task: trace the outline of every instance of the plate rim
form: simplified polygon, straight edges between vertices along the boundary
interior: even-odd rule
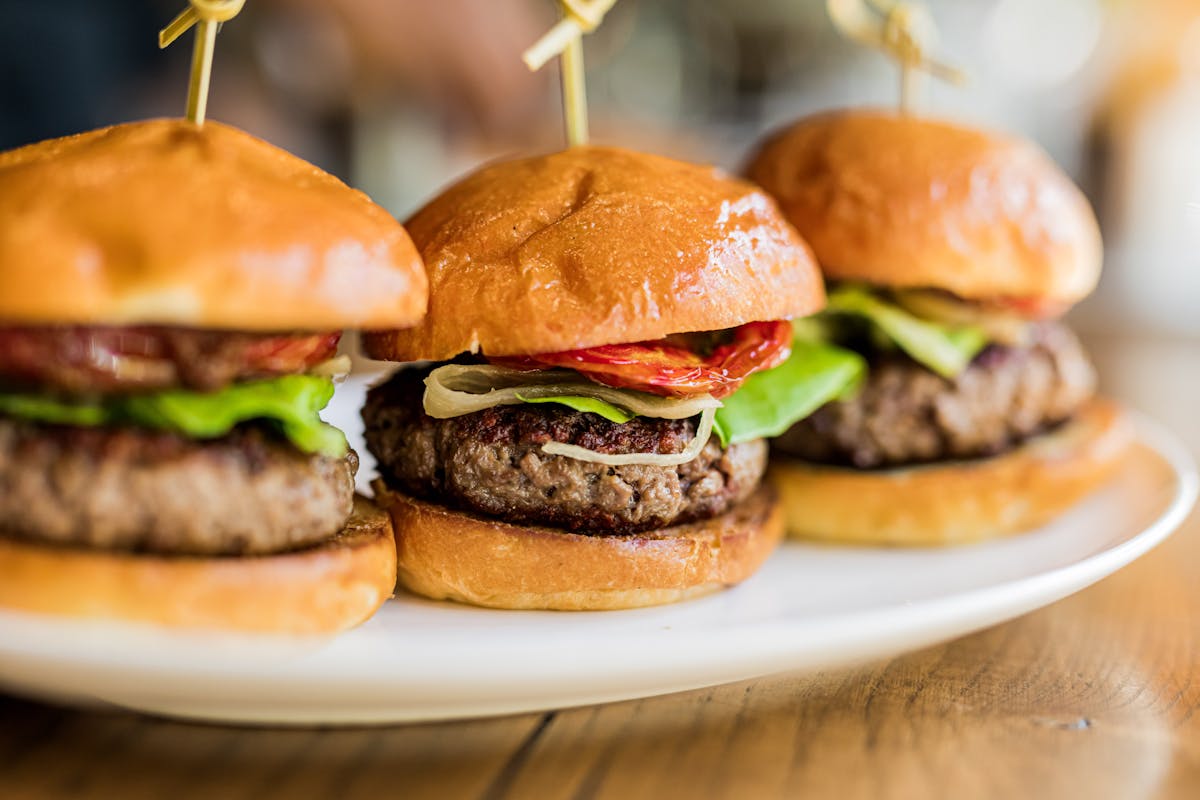
[[[786,633],[797,628],[795,617],[766,618],[728,630],[715,659],[705,661],[703,680],[679,680],[655,691],[573,692],[577,699],[566,701],[553,694],[540,704],[499,697],[473,699],[470,709],[415,710],[411,703],[388,706],[385,696],[374,714],[360,707],[343,714],[297,708],[293,714],[282,708],[271,714],[196,713],[204,692],[194,693],[188,702],[157,707],[142,703],[118,702],[122,706],[153,713],[230,722],[269,722],[281,724],[344,723],[377,723],[474,717],[576,706],[694,689],[784,672],[845,666],[889,653],[900,654],[977,631],[1051,604],[1105,578],[1154,549],[1180,527],[1200,496],[1200,473],[1188,446],[1166,427],[1139,412],[1129,411],[1137,442],[1147,447],[1171,469],[1175,489],[1155,518],[1135,534],[1086,557],[1040,573],[1019,577],[986,587],[924,598],[900,605],[846,612],[820,621],[805,620],[806,633],[826,629],[836,641],[836,627],[856,632],[841,637],[838,652],[854,651],[853,642],[859,642],[860,656],[821,659],[805,653],[804,644],[790,641]],[[241,660],[216,670],[210,663],[197,670],[148,662],[132,663],[111,657],[113,653],[91,653],[59,646],[27,649],[0,639],[0,662],[45,660],[65,656],[71,668],[138,673],[168,673],[172,680],[185,681],[191,678],[234,679],[244,687],[267,682],[281,691],[313,686],[313,672],[287,669],[291,664],[271,659],[267,665]],[[0,612],[0,631],[6,618],[24,624],[44,618],[19,612]],[[375,675],[356,675],[363,689],[394,684]],[[635,648],[641,642],[664,639],[641,630],[622,645]],[[527,686],[537,671],[524,681],[506,675],[503,687]],[[866,629],[884,634],[862,647]],[[659,662],[653,671],[661,675],[674,664]],[[638,670],[629,670],[611,677],[623,678]],[[187,706],[189,713],[169,711]]]

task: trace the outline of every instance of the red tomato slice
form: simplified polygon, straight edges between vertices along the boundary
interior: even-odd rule
[[[180,387],[209,391],[219,389],[234,381],[301,372],[335,355],[341,333],[266,334],[147,326],[118,327],[90,326],[0,327],[0,382],[12,382],[19,386],[37,386],[69,393],[141,392]]]
[[[605,346],[524,357],[491,359],[495,363],[520,369],[555,367],[569,368],[598,383],[619,388],[634,389],[668,397],[683,397],[707,393],[719,398],[731,394],[753,373],[778,366],[790,355],[792,328],[788,321],[752,322],[734,329],[731,341],[715,348],[710,355],[704,356],[684,346],[666,340]]]
[[[341,336],[340,332],[328,333],[273,336],[267,336],[249,340],[243,350],[244,368],[247,373],[274,375],[300,372],[335,356]]]

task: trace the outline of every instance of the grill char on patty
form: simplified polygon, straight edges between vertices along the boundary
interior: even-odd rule
[[[1068,419],[1093,396],[1096,380],[1094,369],[1076,336],[1061,323],[1041,323],[1035,328],[1032,343],[1023,347],[990,346],[979,354],[967,369],[953,380],[944,379],[901,354],[878,355],[872,359],[868,380],[854,399],[827,404],[775,440],[772,445],[778,452],[815,462],[869,469],[996,455]]]
[[[125,428],[83,428],[39,425],[0,417],[0,535],[43,543],[176,555],[243,555],[279,552],[315,544],[340,531],[351,512],[357,457],[334,458],[303,454],[286,442],[252,426],[241,426],[222,439],[197,442],[175,434]]]
[[[653,452],[680,453],[694,437],[696,421],[637,418],[623,425],[552,404],[501,406],[450,419],[433,419],[422,412],[423,380],[430,370],[406,369],[369,392],[364,412],[367,446],[379,462],[380,473],[391,484],[419,498],[521,524],[545,525],[580,533],[619,534],[655,529],[721,515],[753,492],[765,470],[767,447],[761,439],[723,449],[714,436],[695,460],[679,466],[607,465],[542,453],[540,445],[552,441],[575,444],[604,453]]]

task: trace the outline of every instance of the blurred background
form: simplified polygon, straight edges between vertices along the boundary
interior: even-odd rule
[[[965,88],[927,83],[922,106],[928,114],[1024,134],[1040,142],[1085,188],[1100,214],[1109,252],[1102,289],[1077,312],[1076,323],[1091,330],[1200,335],[1200,0],[928,0],[942,37],[937,55],[971,74]],[[219,38],[209,113],[300,154],[361,188],[402,218],[445,183],[486,159],[563,146],[556,69],[528,74],[519,57],[557,18],[549,0],[251,0]],[[850,44],[833,31],[822,0],[620,0],[601,28],[585,41],[593,139],[736,168],[760,134],[799,115],[837,106],[896,104],[897,72],[883,56]],[[180,0],[0,0],[0,144],[3,148],[134,118],[183,113],[191,37],[160,53],[155,35],[186,3]]]

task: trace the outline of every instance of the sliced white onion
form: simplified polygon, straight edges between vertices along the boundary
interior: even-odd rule
[[[951,325],[967,325],[977,327],[984,331],[990,341],[1009,346],[1019,346],[1029,343],[1031,336],[1031,325],[1027,320],[1017,315],[1000,311],[988,310],[935,293],[919,290],[906,290],[895,293],[895,302],[910,312],[925,319]]]
[[[715,416],[715,409],[709,408],[702,412],[696,435],[684,450],[675,454],[639,453],[617,454],[603,454],[575,445],[557,442],[549,442],[542,446],[543,452],[552,455],[561,455],[583,461],[612,465],[634,465],[673,466],[686,463],[696,458],[707,443],[711,435]]]
[[[126,355],[115,355],[106,350],[95,347],[90,359],[93,366],[127,384],[170,385],[175,377],[175,368],[170,362],[165,360]]]
[[[328,377],[339,383],[349,375],[352,369],[352,362],[349,355],[344,354],[319,363],[309,369],[309,374]]]
[[[429,416],[441,419],[456,417],[501,405],[515,405],[524,402],[521,397],[536,399],[569,396],[591,397],[605,401],[638,416],[671,419],[685,419],[722,406],[720,402],[708,394],[682,399],[672,399],[640,392],[604,386],[580,378],[579,374],[568,370],[548,370],[524,371],[484,364],[474,365],[448,364],[433,370],[425,380],[424,409]]]

